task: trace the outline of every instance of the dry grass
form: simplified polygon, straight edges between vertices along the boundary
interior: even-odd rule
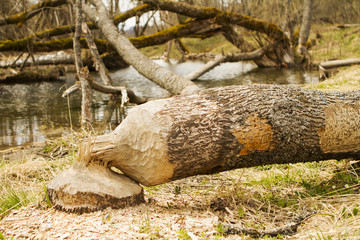
[[[245,226],[261,230],[275,228],[283,225],[305,211],[316,211],[316,214],[305,220],[295,235],[285,237],[291,239],[360,239],[359,226],[359,183],[358,170],[339,161],[328,161],[317,163],[304,163],[285,165],[275,165],[230,171],[217,174],[196,176],[145,189],[146,203],[138,206],[119,210],[107,209],[102,211],[80,215],[63,213],[47,207],[43,186],[57,174],[72,163],[76,154],[62,154],[71,150],[76,151],[76,145],[58,150],[55,143],[46,146],[21,149],[12,153],[2,151],[3,158],[0,170],[1,181],[16,192],[27,191],[29,196],[34,196],[22,207],[6,211],[6,215],[0,222],[0,232],[8,239],[26,239],[30,238],[39,239],[163,239],[238,239],[239,235],[225,235],[221,223],[239,223]],[[25,151],[28,157],[12,161]],[[3,187],[0,192],[2,196],[10,193]],[[243,239],[251,239],[250,235],[242,235]],[[60,157],[50,158],[52,154],[59,154]],[[44,150],[49,157],[37,155],[44,154]]]
[[[212,175],[196,176],[145,189],[146,203],[138,206],[119,210],[107,209],[102,211],[80,215],[59,212],[48,206],[45,196],[44,186],[56,175],[64,169],[69,167],[76,158],[79,140],[82,136],[75,135],[65,139],[60,139],[46,144],[12,149],[0,152],[0,212],[0,240],[2,235],[7,239],[138,239],[240,239],[252,239],[251,235],[226,235],[222,224],[240,224],[245,227],[261,230],[282,226],[305,212],[315,212],[302,222],[295,235],[278,235],[278,239],[360,239],[360,171],[356,162],[342,161],[328,161],[316,163],[303,163],[283,165],[273,165],[230,171]],[[352,90],[357,88],[359,71],[355,66],[341,71],[340,74],[317,85],[309,87],[336,91],[341,85],[343,90]],[[273,239],[277,237],[262,237]]]
[[[107,209],[98,212],[79,215],[60,212],[48,207],[45,196],[44,187],[54,176],[72,164],[76,156],[80,136],[73,136],[66,139],[62,139],[43,145],[0,151],[0,238],[13,239],[171,239],[251,239],[250,235],[226,235],[221,224],[235,223],[261,230],[282,226],[304,211],[310,211],[315,213],[303,221],[295,235],[277,237],[281,239],[360,239],[360,171],[355,162],[343,161],[328,161],[317,163],[303,163],[284,165],[274,165],[230,171],[212,175],[196,176],[145,189],[146,204],[119,210]],[[342,70],[336,75],[316,85],[310,85],[305,87],[330,91],[346,91],[359,89],[360,70],[356,65]],[[187,43],[197,48],[196,41]]]
[[[326,91],[348,91],[359,90],[360,88],[360,69],[358,65],[353,66],[340,69],[338,73],[335,74],[331,77],[319,83],[306,86],[307,87],[313,89],[318,89]]]
[[[43,200],[45,195],[44,186],[52,179],[64,169],[69,167],[74,162],[76,149],[72,145],[73,143],[69,138],[66,144],[64,139],[63,139],[45,144],[36,144],[26,147],[18,147],[11,149],[0,151],[0,179],[1,183],[0,190],[0,218],[7,215],[8,212],[12,210],[26,205],[30,203],[39,202]]]

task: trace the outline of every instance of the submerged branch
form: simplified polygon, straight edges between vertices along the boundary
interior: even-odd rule
[[[130,102],[132,103],[141,104],[147,102],[147,99],[138,96],[131,90],[124,87],[118,86],[106,86],[99,83],[95,81],[91,81],[90,84],[91,88],[100,92],[108,94],[119,94],[123,95],[124,91],[125,90]],[[69,96],[81,88],[80,84],[77,81],[76,83],[63,92],[62,97],[66,97]]]

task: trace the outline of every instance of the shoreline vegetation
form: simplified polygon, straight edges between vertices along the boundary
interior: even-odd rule
[[[95,133],[85,132],[74,132],[67,136],[32,145],[0,150],[0,239],[52,239],[56,238],[69,239],[89,238],[98,239],[235,239],[242,237],[249,240],[254,236],[249,233],[237,235],[227,234],[226,223],[238,224],[246,228],[260,231],[277,228],[285,225],[298,216],[308,212],[312,212],[298,227],[296,233],[285,237],[289,239],[360,239],[360,162],[350,159],[339,161],[331,161],[264,166],[230,171],[212,175],[200,175],[152,187],[145,187],[146,204],[117,210],[111,209],[81,215],[65,213],[53,209],[46,196],[46,184],[62,171],[70,167],[77,157],[78,146],[82,139]],[[322,32],[321,37],[311,36],[318,42],[310,49],[314,62],[338,58],[360,57],[360,42],[356,33],[360,28],[337,29],[333,26],[322,27],[314,25],[313,32]],[[358,90],[360,86],[360,70],[358,66],[343,68],[333,76],[316,84],[307,85],[302,87],[327,91],[347,91]],[[164,52],[164,46],[143,49],[147,55],[156,56]],[[260,236],[267,239],[281,239],[286,236],[279,232],[279,236]],[[219,45],[218,49],[211,52],[219,53],[228,47]],[[190,49],[196,41],[190,40],[184,41]],[[181,56],[173,52],[171,57]]]

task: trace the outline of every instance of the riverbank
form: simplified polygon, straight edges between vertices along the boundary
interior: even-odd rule
[[[0,239],[127,239],[238,239],[239,235],[227,235],[224,224],[239,224],[249,230],[254,229],[259,232],[265,229],[275,229],[293,221],[299,216],[310,215],[303,220],[294,235],[286,235],[279,231],[279,236],[266,238],[307,239],[360,239],[360,170],[359,163],[353,160],[327,161],[316,163],[273,165],[230,171],[212,175],[196,176],[145,189],[146,204],[117,210],[112,209],[79,215],[56,211],[46,199],[46,185],[58,174],[71,166],[76,159],[80,140],[94,133],[74,133],[42,143],[0,150]],[[316,44],[311,50],[315,61],[337,58],[359,57],[360,53],[352,48],[360,44],[355,34],[358,29],[334,29],[330,25],[326,31],[315,26],[314,30],[322,32]],[[345,91],[358,90],[360,86],[360,71],[358,65],[340,70],[338,74],[320,83],[306,85],[303,87],[328,91]],[[206,45],[197,46],[197,40],[189,40],[185,44],[204,53],[210,50]],[[222,49],[231,52],[226,46],[219,44],[210,52],[221,53]],[[148,55],[162,54],[164,46],[143,51],[159,51]],[[245,239],[251,239],[250,233],[240,235]],[[208,40],[210,45],[218,42],[217,38]]]
[[[240,235],[226,235],[224,224],[236,223],[248,229],[252,228],[257,230],[272,229],[283,226],[300,215],[311,213],[299,226],[295,235],[286,236],[287,239],[328,239],[332,238],[353,239],[360,239],[360,177],[359,163],[351,160],[291,164],[283,165],[273,165],[230,171],[212,175],[196,176],[145,189],[146,203],[136,206],[118,210],[108,209],[98,212],[79,215],[60,212],[52,208],[46,200],[46,184],[75,161],[80,141],[90,133],[74,133],[65,137],[44,143],[0,151],[0,234],[0,239],[24,239],[28,238],[41,239],[78,239],[82,238],[101,239],[237,239]],[[331,91],[359,89],[360,77],[358,68],[354,66],[340,71],[338,75],[318,84],[307,85],[306,87]],[[243,234],[244,239],[251,239],[250,234]],[[278,238],[286,237],[280,232]]]

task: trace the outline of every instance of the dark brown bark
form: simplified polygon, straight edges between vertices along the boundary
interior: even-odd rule
[[[148,102],[135,108],[123,122],[110,134],[101,136],[96,139],[92,139],[82,145],[78,161],[84,168],[67,170],[73,174],[77,171],[82,172],[92,167],[105,168],[115,167],[121,170],[125,175],[146,186],[151,186],[199,174],[208,174],[238,168],[276,164],[293,163],[333,159],[360,158],[360,92],[329,93],[286,86],[268,85],[252,85],[250,86],[232,86],[205,90],[195,95],[170,98]],[[62,190],[55,190],[58,195],[70,196]],[[56,178],[52,184],[56,183],[60,188],[62,181]]]

